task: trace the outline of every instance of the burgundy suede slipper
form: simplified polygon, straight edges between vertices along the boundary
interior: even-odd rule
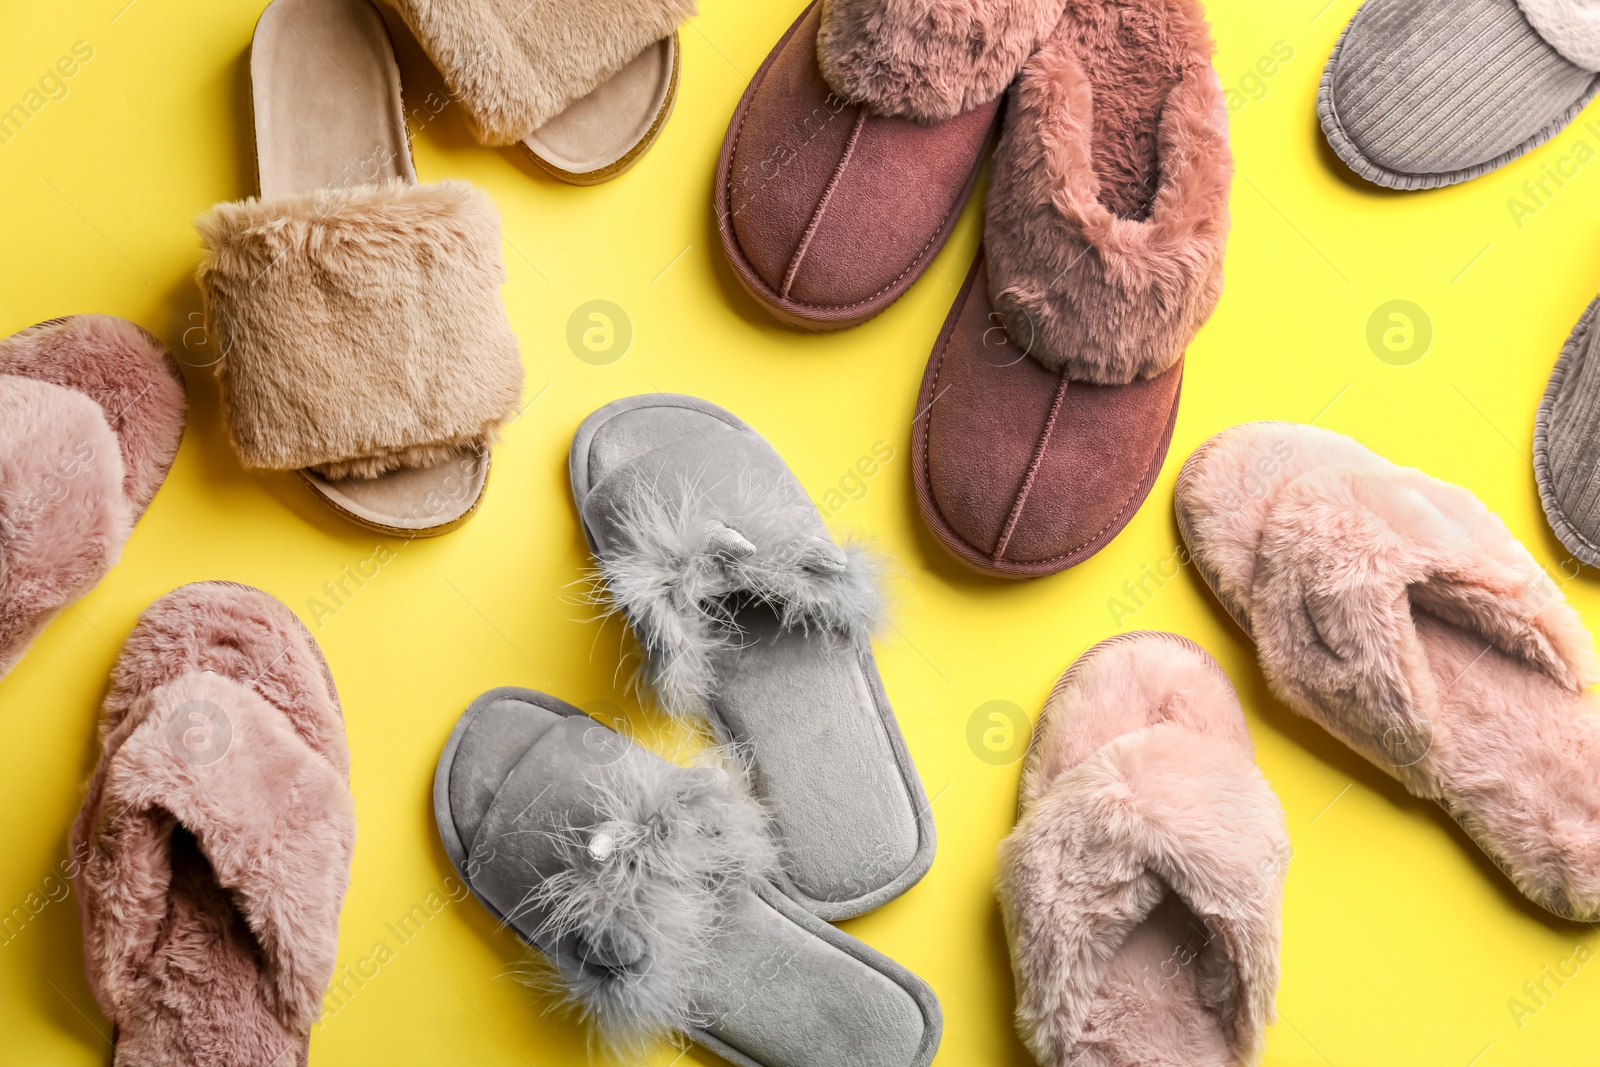
[[[164,480],[179,447],[185,423],[185,384],[173,358],[156,338],[130,321],[101,315],[78,315],[47,321],[0,340],[0,678],[20,659],[31,641],[60,610],[88,593],[117,561],[131,530]]]
[[[72,855],[84,857],[76,878],[86,977],[100,1008],[115,1025],[115,1063],[124,1067],[305,1067],[309,1037],[334,967],[340,906],[346,888],[355,834],[346,736],[333,678],[313,639],[289,608],[260,590],[230,582],[211,581],[182,586],[147,607],[128,638],[114,668],[100,723],[102,752],[71,835]]]
[[[913,429],[914,476],[923,513],[938,538],[965,563],[987,572],[1020,578],[1054,573],[1080,562],[1108,543],[1139,510],[1164,461],[1176,416],[1185,347],[1219,298],[1232,166],[1208,27],[1195,0],[1072,0],[1050,39],[1027,63],[1012,93],[988,199],[986,247],[948,317],[925,372]]]
[[[834,0],[825,7],[813,2],[792,25],[757,72],[733,115],[718,162],[715,198],[721,240],[737,277],[750,294],[782,322],[805,329],[828,330],[854,326],[881,312],[912,285],[942,248],[967,202],[1001,107],[1002,93],[1056,19],[1053,5],[1042,0],[956,0],[932,4],[924,0]]]

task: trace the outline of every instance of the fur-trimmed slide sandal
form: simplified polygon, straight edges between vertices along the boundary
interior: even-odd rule
[[[1277,696],[1401,782],[1413,795],[1438,802],[1529,899],[1563,918],[1600,920],[1600,705],[1588,687],[1600,678],[1594,645],[1578,614],[1500,519],[1468,491],[1388,462],[1344,435],[1306,425],[1252,422],[1211,437],[1186,462],[1175,490],[1178,522],[1194,563],[1218,599],[1255,642],[1263,671]]]
[[[950,312],[925,371],[912,430],[913,474],[922,514],[940,541],[960,560],[980,571],[1017,578],[1052,574],[1087,559],[1127,526],[1162,468],[1176,418],[1185,348],[1220,298],[1232,164],[1208,26],[1196,0],[1070,0],[1050,39],[1028,62],[1012,91],[988,196],[985,248]]]
[[[295,471],[324,500],[350,520],[385,533],[412,537],[442,533],[459,526],[476,510],[486,486],[491,442],[498,427],[518,412],[523,370],[499,291],[505,279],[498,214],[486,195],[458,182],[418,186],[407,139],[398,71],[384,21],[368,0],[273,0],[258,21],[249,57],[260,198],[216,207],[197,224],[206,250],[197,278],[221,360],[216,367],[230,439],[246,469]]]
[[[600,0],[579,4],[564,0],[392,0],[466,112],[469,128],[483,145],[520,145],[543,170],[568,183],[592,186],[629,170],[655,141],[674,108],[682,50],[676,27],[696,13],[695,0]]]
[[[598,565],[600,596],[624,616],[644,650],[643,672],[665,709],[677,715],[708,715],[718,741],[733,746],[752,769],[756,791],[771,812],[783,851],[778,877],[785,892],[825,920],[853,917],[897,897],[922,877],[933,861],[936,834],[927,801],[879,678],[867,637],[881,610],[871,559],[836,546],[802,487],[768,443],[733,414],[686,395],[652,394],[613,401],[583,420],[569,453],[571,486],[587,539]]]
[[[1317,114],[1329,146],[1359,177],[1378,185],[1401,190],[1430,189],[1466,181],[1496,169],[1553,138],[1572,121],[1600,88],[1600,13],[1586,0],[1366,0],[1343,32],[1326,65],[1317,99]]]
[[[909,289],[943,247],[968,201],[1007,86],[1059,16],[1060,0],[955,0],[835,0],[811,4],[791,26],[755,75],[734,113],[720,154],[715,184],[715,203],[722,245],[742,286],[775,317],[791,325],[816,330],[848,328],[876,315]]]
[[[1059,681],[1036,728],[1024,770],[1017,827],[1001,846],[998,890],[1017,982],[1017,1031],[1042,1067],[1102,1065],[1216,1067],[1257,1062],[1266,1024],[1272,1021],[1278,976],[1283,884],[1290,853],[1283,809],[1253,762],[1253,748],[1235,692],[1220,667],[1197,645],[1173,634],[1145,632],[1115,636],[1084,653]]]
[[[731,774],[716,766],[685,768],[664,761],[559,700],[530,690],[502,687],[479,696],[460,718],[440,758],[433,787],[437,828],[457,873],[491,912],[543,955],[553,970],[554,985],[611,1047],[629,1050],[676,1030],[741,1067],[926,1067],[939,1045],[942,1015],[932,991],[911,972],[806,912],[763,878],[776,863],[763,812]]]
[[[186,392],[179,368],[160,341],[127,320],[98,315],[78,315],[44,322],[0,341],[0,678],[19,661],[31,641],[59,611],[88,592],[119,559],[123,544],[164,480],[179,447],[185,426]]]
[[[346,738],[332,677],[313,639],[288,608],[263,591],[225,581],[183,586],[149,606],[129,636],[114,669],[100,727],[102,752],[71,835],[73,854],[87,856],[76,878],[87,980],[103,1012],[114,1023],[117,1067],[240,1067],[247,1064],[305,1067],[309,1037],[334,967],[340,906],[346,888],[355,833]]]

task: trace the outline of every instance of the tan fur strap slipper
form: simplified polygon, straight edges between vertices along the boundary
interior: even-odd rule
[[[557,177],[578,184],[592,184],[615,176],[630,167],[657,137],[674,104],[681,51],[675,29],[696,12],[695,0],[607,0],[578,4],[565,0],[395,0],[395,5],[466,111],[472,132],[483,144],[501,146],[521,143],[534,160]]]
[[[391,470],[440,463],[461,447],[485,443],[518,406],[523,375],[516,340],[509,328],[498,290],[504,279],[497,213],[486,195],[458,182],[420,186],[395,181],[312,192],[299,196],[221,205],[199,223],[207,254],[198,278],[220,350],[228,354],[216,368],[230,437],[245,468],[283,470],[314,467],[329,477],[373,477]]]
[[[1392,464],[1347,437],[1312,426],[1253,422],[1212,437],[1186,462],[1175,491],[1179,525],[1197,568],[1226,608],[1254,638],[1264,673],[1277,695],[1423,798],[1437,801],[1532,901],[1564,917],[1592,922],[1600,915],[1600,706],[1589,687],[1600,678],[1593,642],[1577,613],[1501,520],[1466,490]]]
[[[72,834],[73,854],[86,857],[76,878],[88,981],[104,1013],[115,1023],[117,1064],[228,1067],[243,1064],[304,1065],[310,1026],[317,1019],[336,956],[338,919],[356,832],[346,739],[331,679],[314,642],[286,607],[258,589],[209,581],[184,587],[151,604],[130,636],[118,660],[100,727],[103,751]]]
[[[505,279],[497,212],[485,195],[457,182],[418,187],[407,138],[398,70],[384,20],[368,0],[273,0],[258,21],[249,56],[260,198],[216,208],[197,223],[206,249],[197,279],[222,359],[217,366],[231,438],[246,468],[295,470],[325,501],[352,521],[390,534],[435,535],[457,527],[475,511],[486,488],[492,432],[518,409],[522,378],[518,347],[498,291]]]
[[[1258,1059],[1278,980],[1282,890],[1290,849],[1281,805],[1253,763],[1253,750],[1236,695],[1217,663],[1191,641],[1166,633],[1132,633],[1101,642],[1073,664],[1051,695],[1032,742],[1022,784],[1019,825],[1001,846],[999,892],[1018,986],[1018,1032],[1043,1067],[1083,1064],[1184,1064],[1193,1067],[1225,1067]]]

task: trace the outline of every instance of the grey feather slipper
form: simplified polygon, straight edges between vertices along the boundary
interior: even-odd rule
[[[463,713],[441,755],[434,782],[435,815],[442,842],[458,874],[490,912],[549,960],[553,983],[614,1050],[637,1052],[648,1042],[677,1030],[740,1067],[927,1067],[938,1047],[943,1022],[938,1003],[928,986],[900,965],[809,914],[763,879],[776,856],[763,812],[736,778],[715,767],[684,768],[665,762],[559,700],[524,688],[499,688],[481,695]]]
[[[1600,23],[1569,0],[1366,0],[1341,36],[1325,68],[1317,100],[1318,117],[1330,147],[1361,178],[1379,185],[1403,190],[1429,189],[1467,181],[1504,165],[1554,137],[1572,121],[1600,88]]]
[[[1578,560],[1590,566],[1600,566],[1600,361],[1595,358],[1597,298],[1588,305],[1563,347],[1537,411],[1534,441],[1534,463],[1537,486],[1545,515],[1558,539]]]
[[[590,415],[578,428],[570,454],[571,489],[599,572],[602,597],[626,617],[645,652],[644,675],[668,712],[708,716],[718,740],[735,748],[752,769],[756,791],[771,813],[782,849],[777,883],[810,912],[829,921],[857,916],[901,894],[924,875],[933,861],[936,834],[923,790],[882,687],[867,638],[879,608],[874,569],[867,556],[835,546],[808,496],[770,445],[740,420],[717,406],[692,397],[653,394],[614,401]]]

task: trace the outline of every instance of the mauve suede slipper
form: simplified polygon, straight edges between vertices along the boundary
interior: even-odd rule
[[[1532,901],[1562,917],[1588,923],[1600,918],[1600,701],[1591,687],[1600,677],[1593,641],[1577,612],[1503,522],[1467,490],[1390,463],[1346,436],[1312,426],[1263,422],[1234,427],[1207,440],[1185,463],[1174,494],[1179,527],[1193,563],[1224,607],[1255,642],[1263,671],[1275,695],[1393,777],[1415,796],[1437,802]]]
[[[309,1038],[335,965],[340,912],[356,833],[345,730],[331,674],[310,634],[288,608],[261,590],[229,582],[202,582],[181,587],[147,607],[126,641],[114,668],[99,729],[102,752],[71,835],[72,855],[85,857],[75,878],[86,976],[100,1008],[115,1026],[114,1063],[120,1067],[305,1067]]]
[[[668,713],[709,721],[718,741],[731,746],[750,768],[756,793],[771,812],[783,856],[773,876],[786,893],[822,919],[837,920],[860,915],[904,893],[926,873],[934,859],[936,831],[925,794],[879,677],[869,638],[882,612],[874,558],[856,546],[836,546],[805,491],[768,442],[732,414],[703,400],[667,393],[614,400],[586,418],[575,434],[569,459],[572,492],[597,569],[596,598],[624,617],[643,651],[642,675]]]
[[[1317,116],[1330,147],[1361,179],[1402,191],[1429,189],[1466,181],[1498,168],[1558,135],[1600,89],[1600,14],[1580,0],[1366,0],[1346,28],[1328,59],[1317,98]]]
[[[739,281],[770,313],[789,325],[822,331],[857,325],[882,311],[912,285],[942,248],[968,200],[1001,106],[1002,93],[1054,21],[1056,5],[1040,0],[838,0],[810,5],[780,40],[753,78],[735,111],[718,159],[714,201],[722,244]]]
[[[1018,825],[1000,847],[999,894],[1017,986],[1016,1028],[1041,1067],[1084,1065],[1224,1067],[1258,1062],[1278,983],[1282,898],[1290,847],[1282,806],[1255,765],[1251,741],[1236,694],[1222,669],[1196,644],[1174,634],[1145,632],[1110,637],[1083,654],[1059,680],[1034,731],[1020,789]]]
[[[666,762],[561,701],[531,690],[506,687],[484,693],[462,714],[440,757],[434,783],[434,809],[441,841],[456,871],[492,915],[543,955],[554,987],[624,1062],[644,1062],[649,1044],[678,1031],[739,1067],[927,1067],[939,1045],[943,1016],[930,988],[905,968],[808,913],[764,879],[777,863],[764,812],[747,794],[740,774],[716,765],[682,767]]]
[[[1032,578],[1069,568],[1105,546],[1134,516],[1160,471],[1176,417],[1185,348],[1220,298],[1232,167],[1222,97],[1210,59],[1212,46],[1202,10],[1193,0],[1145,0],[1116,7],[1096,0],[1072,0],[1050,39],[1028,62],[1012,92],[989,193],[985,245],[938,338],[923,379],[912,434],[915,484],[924,517],[944,545],[975,569],[1003,576]]]
[[[44,322],[0,341],[0,678],[16,664],[32,640],[59,611],[88,592],[118,560],[124,543],[167,475],[183,436],[186,411],[185,385],[176,363],[158,339],[129,321],[100,315],[78,315]]]

